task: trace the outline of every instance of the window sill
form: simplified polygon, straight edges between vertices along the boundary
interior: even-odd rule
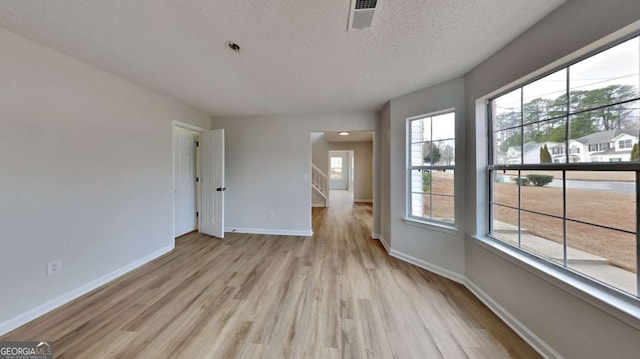
[[[423,228],[427,229],[441,232],[449,234],[457,234],[458,230],[455,226],[451,225],[442,224],[431,222],[420,220],[413,218],[404,217],[403,220],[406,224]]]
[[[471,237],[482,247],[555,286],[571,294],[633,327],[640,330],[640,300],[600,284],[580,275],[546,262],[545,260],[489,237],[472,235]]]

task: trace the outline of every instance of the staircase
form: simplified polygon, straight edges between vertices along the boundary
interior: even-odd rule
[[[324,207],[327,207],[329,186],[328,177],[323,171],[313,164],[312,165],[311,186],[313,190],[321,196],[324,200]]]

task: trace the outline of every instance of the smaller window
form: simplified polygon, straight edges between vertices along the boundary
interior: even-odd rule
[[[342,171],[343,167],[342,162],[342,158],[340,157],[331,157],[331,168],[330,175],[331,179],[334,179],[339,180],[343,178],[343,174]]]
[[[455,115],[454,110],[442,113],[422,116],[408,120],[408,147],[407,152],[408,166],[407,217],[450,225],[455,222],[455,194],[454,190],[455,168]]]
[[[598,143],[600,144],[589,145],[589,152],[604,151],[611,148],[610,145],[610,143]]]
[[[626,139],[628,140],[620,140],[618,145],[620,149],[631,148],[632,148],[632,140],[630,139]]]

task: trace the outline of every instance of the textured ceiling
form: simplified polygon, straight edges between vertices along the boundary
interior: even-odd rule
[[[135,83],[186,102],[215,116],[241,115],[317,113],[378,110],[389,99],[462,75],[513,39],[564,1],[556,0],[379,0],[372,28],[360,31],[346,31],[351,0],[302,1],[298,0],[196,0],[186,1],[164,0],[0,0],[0,25],[15,33],[123,77]],[[242,48],[240,53],[234,53],[225,46],[228,41],[236,41]]]

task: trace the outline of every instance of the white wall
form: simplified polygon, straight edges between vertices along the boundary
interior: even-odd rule
[[[311,151],[310,132],[338,131],[344,128],[348,128],[354,131],[375,131],[377,113],[352,113],[345,114],[318,116],[273,116],[212,118],[211,124],[212,128],[224,128],[226,139],[226,164],[225,227],[230,230],[234,229],[246,232],[273,233],[303,235],[311,233],[311,189],[309,179],[310,173]],[[274,218],[270,219],[267,215],[269,211],[274,211]],[[307,180],[303,180],[303,175],[307,175]]]
[[[3,293],[0,297],[0,332],[8,330],[60,303],[60,297],[91,284],[108,274],[173,246],[172,225],[172,119],[208,128],[210,120],[206,115],[66,56],[0,29],[0,80],[0,227],[1,231],[0,272]],[[46,277],[45,263],[54,259],[62,260],[62,273]]]
[[[328,144],[330,151],[354,151],[353,155],[354,159],[354,200],[364,202],[373,202],[373,142],[333,142]]]
[[[391,228],[391,186],[390,151],[391,141],[390,118],[391,114],[390,109],[390,101],[383,108],[380,113],[374,140],[374,144],[376,156],[376,164],[374,180],[374,197],[374,212],[377,207],[380,214],[379,221],[374,220],[374,232],[380,239],[387,250],[390,250]],[[380,185],[375,187],[376,181]]]
[[[465,197],[465,176],[463,171],[456,173],[455,180],[455,191],[458,203],[456,207],[456,225],[459,231],[452,233],[419,227],[405,223],[402,218],[406,216],[407,191],[408,183],[407,179],[406,158],[407,146],[406,139],[406,119],[415,116],[455,108],[456,122],[456,165],[462,170],[465,163],[465,148],[464,144],[465,124],[464,79],[459,78],[390,100],[390,214],[390,242],[392,253],[429,268],[439,273],[458,280],[464,275],[464,262],[465,214],[463,201]]]
[[[329,143],[325,140],[323,132],[312,132],[311,135],[312,157],[312,163],[322,170],[325,174],[329,174],[328,154],[329,148]]]
[[[533,332],[539,339],[565,358],[626,358],[637,357],[640,340],[639,321],[634,318],[635,328],[606,312],[573,295],[566,285],[559,285],[548,280],[534,269],[519,266],[469,236],[466,241],[466,277],[499,307]],[[585,0],[581,1],[568,1],[521,36],[466,75],[467,137],[467,158],[471,159],[466,164],[467,189],[466,218],[468,222],[468,233],[486,234],[486,214],[485,149],[487,140],[481,101],[480,110],[476,111],[476,100],[515,81],[519,82],[521,78],[637,20],[640,13],[640,2],[633,0],[612,0],[606,1]],[[617,313],[616,309],[606,308],[612,313]]]

